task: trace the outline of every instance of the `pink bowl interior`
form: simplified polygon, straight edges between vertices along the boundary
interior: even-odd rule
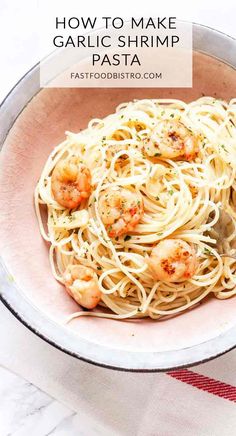
[[[61,323],[65,316],[79,309],[77,305],[67,294],[62,286],[55,281],[52,275],[48,258],[48,247],[40,235],[33,205],[33,192],[46,159],[54,146],[64,139],[64,130],[78,131],[86,126],[89,120],[94,117],[102,117],[114,111],[119,103],[134,99],[172,97],[190,101],[205,94],[226,99],[235,98],[236,82],[236,71],[220,62],[203,54],[194,54],[194,87],[190,89],[43,89],[35,96],[19,116],[9,133],[2,150],[2,170],[0,176],[0,205],[2,214],[0,246],[7,269],[20,289],[35,306],[57,322]],[[159,322],[149,320],[135,321],[119,321],[91,318],[81,318],[73,321],[66,327],[75,331],[77,335],[95,343],[120,349],[147,351],[159,351],[179,349],[201,343],[226,331],[236,323],[236,299],[220,301],[212,297],[196,308],[180,316]]]

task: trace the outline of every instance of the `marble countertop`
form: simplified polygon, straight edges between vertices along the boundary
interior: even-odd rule
[[[81,436],[86,435],[79,427],[79,420],[75,413],[51,397],[46,394],[29,382],[0,366],[0,396],[1,400],[0,411],[0,436],[47,436],[51,435],[56,436],[67,436],[65,435],[76,436],[79,434]]]

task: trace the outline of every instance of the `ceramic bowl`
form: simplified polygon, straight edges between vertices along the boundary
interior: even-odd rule
[[[119,103],[132,99],[172,97],[190,101],[204,95],[209,95],[226,99],[236,97],[236,41],[228,36],[202,26],[194,24],[193,89],[39,89],[39,64],[32,68],[16,85],[2,104],[0,112],[0,123],[1,127],[0,140],[2,145],[0,183],[0,201],[1,219],[0,228],[1,268],[1,297],[3,302],[22,322],[43,339],[62,350],[85,361],[106,367],[123,370],[140,371],[158,371],[188,366],[213,358],[233,348],[236,343],[236,298],[222,301],[210,297],[202,304],[190,311],[174,318],[157,322],[151,320],[127,321],[117,321],[87,317],[78,319],[65,326],[62,322],[66,316],[78,310],[78,306],[67,294],[62,286],[53,279],[48,258],[48,247],[40,236],[33,205],[33,191],[47,157],[55,145],[63,140],[65,130],[76,131],[85,127],[92,117],[102,117],[112,112]]]

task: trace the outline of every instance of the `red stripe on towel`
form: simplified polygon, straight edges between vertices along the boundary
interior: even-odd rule
[[[194,372],[190,370],[184,369],[182,370],[178,370],[168,371],[167,374],[172,377],[178,380],[195,387],[199,389],[217,396],[228,400],[236,403],[236,387],[220,381],[211,378]]]

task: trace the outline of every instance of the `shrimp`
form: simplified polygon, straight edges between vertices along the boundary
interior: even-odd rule
[[[196,254],[193,246],[184,241],[180,239],[167,239],[158,243],[153,249],[150,256],[148,263],[149,267],[154,279],[167,282],[172,282],[186,280],[192,277],[196,271],[197,265]]]
[[[118,187],[113,187],[105,190],[102,194],[99,199],[99,211],[101,218],[107,229],[108,235],[111,237],[117,237],[129,232],[132,232],[141,219],[143,215],[143,201],[141,195],[124,188]]]
[[[54,169],[52,173],[51,182],[51,187],[53,195],[56,201],[62,206],[69,209],[77,208],[83,200],[88,198],[91,192],[91,174],[88,168],[80,162],[79,158],[75,156],[71,157],[71,158],[64,160],[58,162]]]
[[[195,159],[199,151],[199,135],[194,135],[191,130],[186,127],[182,122],[175,120],[163,120],[158,123],[155,129],[154,129],[150,138],[145,140],[144,151],[149,157],[161,157],[170,159],[179,158],[185,159],[188,161]]]
[[[72,298],[80,305],[88,309],[92,309],[97,306],[97,305],[101,299],[101,292],[99,288],[97,275],[92,268],[81,265],[72,265],[68,265],[64,274],[64,283],[67,291]]]

